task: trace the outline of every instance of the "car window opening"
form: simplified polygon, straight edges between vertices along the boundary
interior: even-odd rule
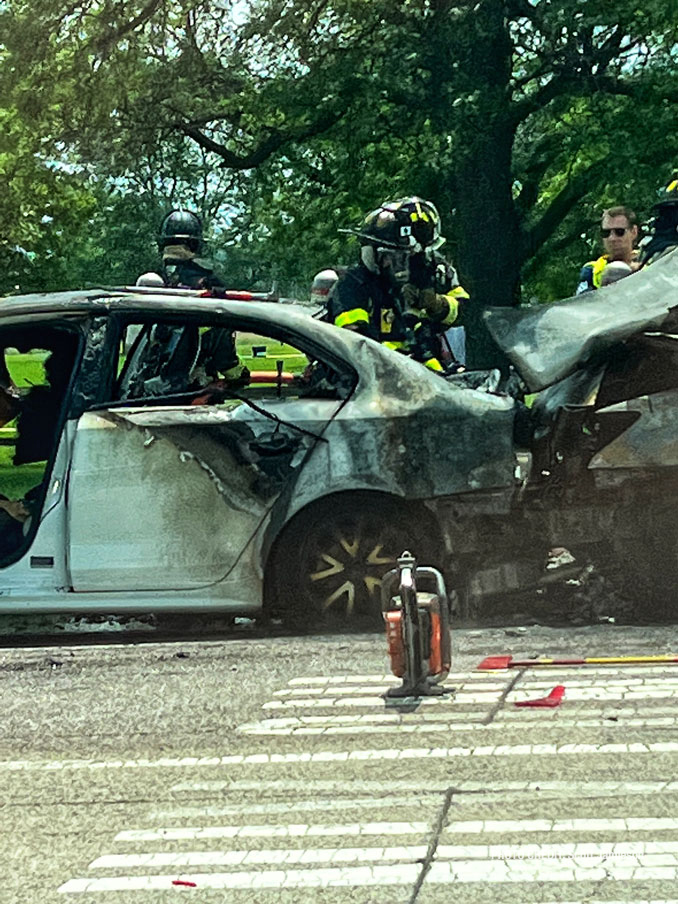
[[[71,332],[60,328],[25,327],[0,331],[0,563],[5,564],[27,544],[37,521],[44,496],[45,482],[56,450],[63,413],[78,351],[78,336]]]
[[[258,400],[288,400],[306,398],[343,400],[353,391],[354,379],[291,344],[274,337],[247,332],[235,332],[229,328],[194,323],[185,325],[167,322],[128,325],[123,337],[118,386],[114,401],[165,404],[218,405],[231,398],[247,403]]]

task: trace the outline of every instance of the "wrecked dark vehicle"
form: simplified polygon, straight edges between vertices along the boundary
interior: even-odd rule
[[[105,290],[7,298],[0,309],[0,341],[5,363],[2,440],[14,461],[0,466],[0,612],[262,612],[304,623],[321,616],[343,622],[379,615],[380,579],[406,547],[443,572],[457,593],[459,615],[481,621],[494,616],[501,596],[535,584],[553,545],[655,579],[660,559],[665,580],[675,569],[671,508],[677,449],[671,405],[677,384],[670,307],[678,285],[678,260],[673,255],[597,294],[539,310],[490,312],[489,327],[532,390],[541,392],[532,410],[530,441],[517,446],[514,427],[521,408],[512,398],[440,376],[370,340],[319,321],[295,305],[204,298],[188,292]],[[234,333],[250,370],[267,358],[271,378],[229,384],[206,373],[202,345],[214,331]],[[45,369],[39,406],[26,404],[29,394],[14,374],[23,355]],[[284,374],[293,361],[297,376]]]
[[[496,568],[477,571],[469,598],[479,600],[494,582],[499,592],[535,585],[541,561],[534,554],[548,546],[564,546],[581,568],[604,576],[626,602],[626,618],[672,620],[678,613],[675,590],[678,573],[678,518],[675,507],[678,469],[678,253],[673,253],[622,281],[591,294],[529,310],[494,310],[485,315],[491,334],[513,362],[530,391],[540,393],[531,409],[530,470],[515,502],[510,525],[531,560],[518,553],[515,537],[504,544],[506,522],[501,515],[486,530],[497,530],[497,542],[491,546]]]

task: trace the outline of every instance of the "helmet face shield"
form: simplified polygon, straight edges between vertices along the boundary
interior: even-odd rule
[[[376,251],[380,269],[383,271],[389,270],[398,282],[406,283],[408,278],[408,263],[411,251],[404,249],[395,249],[380,247],[376,247]]]

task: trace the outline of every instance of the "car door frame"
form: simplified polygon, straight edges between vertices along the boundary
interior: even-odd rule
[[[256,333],[279,341],[290,342],[307,356],[318,357],[318,350],[323,359],[341,373],[350,372],[353,380],[353,388],[346,399],[337,396],[330,416],[323,423],[323,431],[353,393],[358,379],[355,371],[348,362],[327,351],[325,347],[286,327],[272,322],[262,323],[259,318],[252,319],[224,316],[222,312],[211,310],[167,311],[155,309],[117,311],[111,315],[108,331],[113,335],[117,332],[117,338],[112,339],[113,346],[117,349],[124,329],[132,323],[156,323],[162,321],[183,325],[193,323],[201,326],[216,327]],[[138,399],[103,401],[88,404],[86,411],[94,413],[104,408],[108,411],[162,407],[167,405],[184,407],[189,403],[170,394]],[[280,422],[297,433],[311,435],[315,439],[305,451],[296,472],[291,474],[291,482],[295,483],[321,437],[292,422]],[[262,517],[241,551],[240,556],[264,526],[269,515],[270,509]],[[120,386],[125,376],[125,367],[117,375],[117,367],[111,367],[110,372],[116,372],[116,379],[108,386],[111,390]],[[75,592],[82,593],[97,592],[84,580]],[[229,569],[219,580],[208,585],[223,581],[237,564],[238,556]],[[234,393],[235,399],[242,398],[245,405],[257,408],[251,401]],[[283,487],[270,508],[275,508],[276,502],[289,488]],[[138,587],[138,593],[154,592],[153,587]],[[164,587],[166,593],[184,588]],[[103,592],[116,591],[111,587],[102,587]],[[262,412],[274,421],[275,416]],[[77,580],[72,580],[72,586],[76,589]]]

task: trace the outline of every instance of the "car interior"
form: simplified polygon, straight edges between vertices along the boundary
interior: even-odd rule
[[[279,337],[251,332],[237,332],[207,323],[180,323],[170,320],[127,324],[121,346],[129,351],[122,354],[114,401],[136,404],[157,404],[161,398],[165,404],[218,404],[229,398],[242,398],[246,400],[317,398],[342,399],[349,395],[355,380],[335,367]]]
[[[66,409],[69,388],[78,358],[79,335],[66,328],[41,325],[0,329],[0,564],[5,565],[17,558],[31,539],[31,529],[37,522],[36,516],[41,508]]]

